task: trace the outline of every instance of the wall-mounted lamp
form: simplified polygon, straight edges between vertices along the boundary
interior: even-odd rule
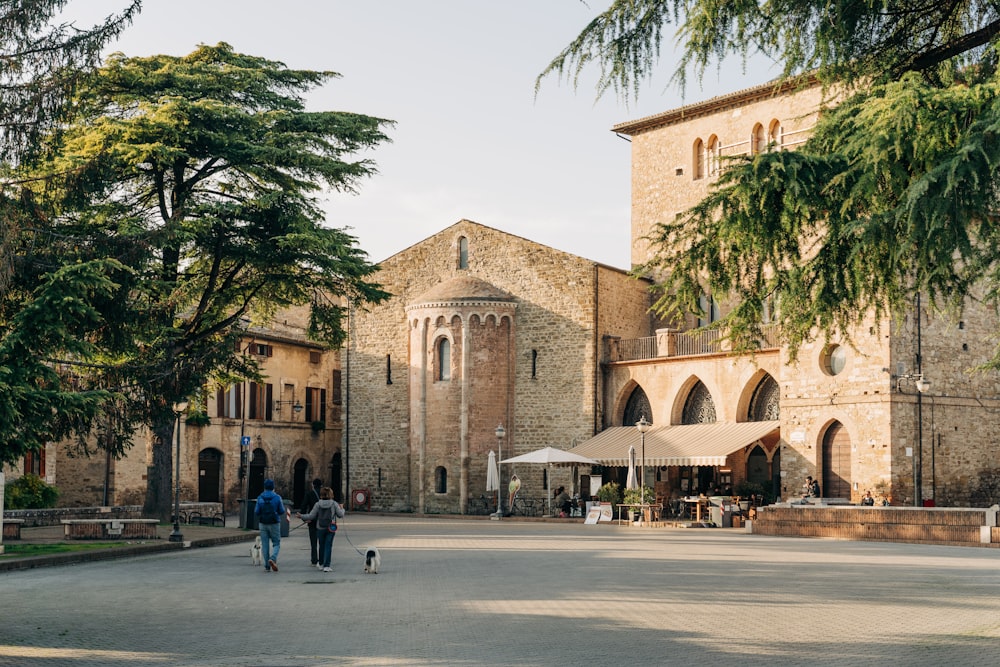
[[[918,373],[914,374],[903,374],[896,377],[896,387],[897,391],[901,391],[901,383],[905,380],[911,380],[919,393],[925,393],[930,389],[931,383],[930,381],[925,379],[923,373]]]
[[[274,401],[274,409],[280,412],[280,406],[284,404],[292,404],[292,410],[296,413],[300,413],[304,408],[299,401],[290,401]]]

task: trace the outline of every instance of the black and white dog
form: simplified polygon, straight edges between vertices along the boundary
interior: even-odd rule
[[[258,566],[262,565],[262,548],[260,536],[257,536],[250,550],[251,557],[253,566]]]
[[[364,572],[366,573],[377,574],[381,563],[381,558],[379,548],[372,546],[366,548],[365,553],[365,563]]]

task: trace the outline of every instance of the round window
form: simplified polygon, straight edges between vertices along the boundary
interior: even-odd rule
[[[842,372],[845,368],[847,357],[847,351],[845,347],[835,344],[831,344],[824,349],[823,364],[823,370],[830,375],[836,375]]]

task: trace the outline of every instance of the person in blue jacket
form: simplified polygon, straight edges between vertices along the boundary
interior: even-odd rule
[[[262,550],[262,559],[265,564],[265,572],[278,571],[277,561],[280,548],[280,519],[287,513],[281,498],[274,490],[275,485],[273,480],[267,478],[264,482],[264,492],[258,496],[255,511],[258,521],[260,533]],[[270,549],[273,543],[273,551]]]

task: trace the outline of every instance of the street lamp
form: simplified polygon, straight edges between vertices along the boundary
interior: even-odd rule
[[[645,468],[644,445],[645,433],[649,430],[651,423],[646,421],[644,415],[641,415],[640,420],[635,425],[640,434],[640,441],[641,445],[640,450],[640,504],[645,504],[645,491],[644,476]]]
[[[925,378],[922,372],[897,375],[896,384],[897,391],[902,392],[901,383],[904,379],[912,381],[917,391],[916,397],[917,415],[917,452],[913,462],[914,492],[914,505],[919,507],[923,505],[922,496],[922,466],[923,422],[922,395],[930,390],[931,382]],[[932,462],[933,460],[933,449],[932,451]]]
[[[167,539],[171,542],[179,542],[183,541],[183,536],[180,530],[179,517],[180,470],[181,420],[182,414],[187,410],[188,404],[187,400],[182,400],[174,404],[173,408],[176,418],[176,454],[174,462],[175,472],[175,490],[174,513],[174,521],[173,530]]]
[[[275,410],[279,412],[281,411],[281,405],[292,404],[292,408],[293,412],[297,414],[302,412],[304,408],[302,404],[297,400],[292,400],[284,401],[276,400],[274,402]]]
[[[502,442],[506,433],[502,424],[498,424],[495,430],[495,434],[498,441],[497,474],[498,474],[498,489],[497,512],[498,517],[503,517],[502,500],[502,483],[503,477],[501,473],[502,468],[501,463],[503,459],[502,454]]]

